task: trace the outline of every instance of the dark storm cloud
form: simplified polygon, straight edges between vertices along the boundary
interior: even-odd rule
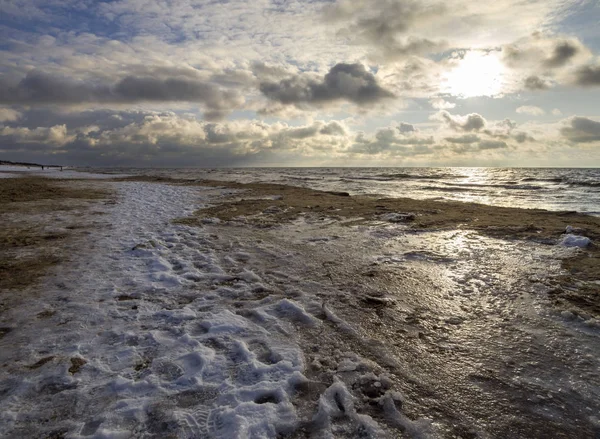
[[[336,101],[344,100],[359,104],[372,104],[394,96],[393,94],[380,86],[372,73],[368,72],[362,64],[349,64],[339,63],[332,67],[320,82],[315,80],[299,75],[276,82],[261,82],[260,91],[269,99],[288,105],[300,105],[304,104],[323,105]]]
[[[563,127],[561,130],[561,134],[568,140],[575,143],[587,143],[600,141],[600,122],[585,117],[575,116],[569,120],[569,126]]]
[[[578,69],[575,73],[575,84],[583,87],[600,86],[600,65],[595,66],[584,66]]]
[[[526,89],[533,90],[545,90],[549,88],[550,88],[550,86],[547,81],[542,78],[538,76],[533,75],[526,78],[524,84]]]
[[[164,79],[146,76],[128,76],[112,84],[99,84],[50,75],[40,71],[35,70],[29,72],[18,84],[11,86],[5,82],[0,84],[0,103],[16,105],[42,105],[46,104],[69,105],[97,103],[116,104],[123,104],[143,102],[192,102],[204,104],[208,110],[216,115],[222,115],[224,111],[234,108],[239,105],[242,99],[237,91],[224,90],[214,84],[191,78],[168,78]]]

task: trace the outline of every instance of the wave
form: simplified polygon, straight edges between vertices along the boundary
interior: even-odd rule
[[[567,184],[570,186],[593,187],[600,187],[600,182],[598,181],[580,180],[570,179],[566,177],[539,178],[535,177],[527,177],[520,180],[522,182],[540,182],[561,184]]]
[[[382,173],[384,174],[353,176],[345,176],[341,177],[341,180],[355,180],[378,181],[412,180],[420,180],[431,181],[447,179],[457,179],[464,178],[466,176],[446,173],[444,174],[424,175],[401,173]]]
[[[544,187],[537,185],[519,184],[515,184],[515,182],[509,182],[502,184],[489,184],[467,183],[442,183],[445,185],[453,187],[460,187],[466,190],[474,190],[471,188],[491,188],[500,189],[523,190],[537,190],[544,189]]]
[[[324,177],[311,177],[286,175],[282,175],[282,177],[288,179],[292,180],[305,181],[320,181],[324,179]]]
[[[451,179],[466,178],[462,175],[451,174],[445,173],[441,174],[429,175],[419,175],[403,173],[394,173],[390,174],[389,173],[385,174],[380,174],[375,177],[390,179],[391,180],[401,180],[405,179],[410,180],[412,179],[417,180],[432,180]]]
[[[483,193],[488,191],[484,189],[479,189],[460,187],[461,186],[450,187],[430,186],[426,186],[420,189],[425,190],[444,192],[479,192]]]
[[[561,183],[565,182],[568,180],[564,177],[543,178],[531,177],[527,177],[520,180],[523,182],[529,182],[536,181],[540,182]]]
[[[593,182],[589,181],[569,181],[569,185],[574,186],[593,187],[600,187],[600,182],[596,181]]]

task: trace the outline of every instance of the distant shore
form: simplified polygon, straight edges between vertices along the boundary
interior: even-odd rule
[[[10,161],[0,160],[0,166],[7,166],[28,167],[26,168],[37,167],[42,169],[42,170],[46,168],[60,168],[61,170],[66,166],[54,164],[49,165],[47,164],[43,164],[23,162],[14,162]]]

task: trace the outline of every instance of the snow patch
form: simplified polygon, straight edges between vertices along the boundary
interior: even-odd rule
[[[584,248],[591,244],[591,240],[587,237],[578,235],[570,234],[565,234],[562,238],[559,244],[565,247],[575,247]]]
[[[413,221],[416,217],[417,216],[413,213],[388,213],[380,216],[380,219],[384,221],[395,223],[400,223]]]

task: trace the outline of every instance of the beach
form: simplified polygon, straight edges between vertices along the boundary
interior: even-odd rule
[[[415,199],[277,184],[152,175],[121,175],[59,172],[6,174],[0,180],[2,232],[0,295],[0,437],[350,438],[358,437],[393,438],[596,437],[600,431],[600,350],[599,217],[577,213],[493,206],[448,200]]]

